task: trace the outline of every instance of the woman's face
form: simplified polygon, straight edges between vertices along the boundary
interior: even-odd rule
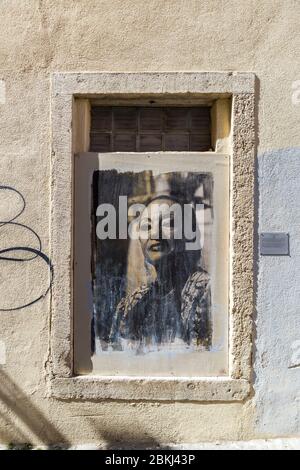
[[[141,215],[140,228],[140,242],[145,257],[151,264],[156,265],[164,258],[169,256],[177,251],[179,244],[182,245],[182,240],[178,239],[175,239],[176,230],[179,228],[175,226],[175,221],[174,212],[170,211],[170,207],[176,203],[175,201],[162,198],[151,202],[143,212]]]

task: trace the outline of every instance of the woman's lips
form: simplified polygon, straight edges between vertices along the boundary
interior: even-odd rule
[[[164,241],[157,241],[159,242],[152,243],[149,248],[149,250],[153,252],[157,252],[168,251],[168,243]]]
[[[151,250],[149,251],[153,251],[155,252],[160,251],[162,250],[162,246],[160,242],[158,242],[156,243],[151,245],[149,249]]]

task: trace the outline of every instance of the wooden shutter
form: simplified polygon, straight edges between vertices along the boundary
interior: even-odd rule
[[[205,107],[112,107],[92,106],[91,112],[90,151],[99,152],[121,152],[186,151],[207,151],[211,149],[210,108]]]

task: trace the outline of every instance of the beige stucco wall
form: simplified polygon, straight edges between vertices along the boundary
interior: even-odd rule
[[[257,75],[259,83],[257,120],[258,154],[274,149],[299,147],[299,126],[300,108],[293,100],[292,84],[300,78],[299,65],[300,37],[298,31],[300,4],[297,0],[232,0],[149,0],[145,2],[137,0],[3,0],[1,4],[0,55],[1,98],[0,103],[0,184],[15,187],[25,196],[26,208],[19,221],[28,225],[40,235],[44,252],[49,254],[50,184],[50,73],[57,71],[250,71]],[[262,425],[262,407],[269,406],[269,415],[275,405],[257,400],[269,364],[258,361],[253,379],[256,392],[243,403],[150,402],[145,401],[129,402],[120,400],[102,401],[59,400],[47,397],[45,378],[49,370],[49,324],[51,299],[49,295],[30,307],[13,312],[0,312],[0,333],[1,347],[6,353],[0,368],[0,442],[61,442],[72,443],[95,442],[105,445],[115,441],[156,443],[189,442],[222,439],[243,439],[295,434],[299,432],[299,415],[295,413],[293,425],[283,422],[274,428]],[[11,268],[1,273],[0,281],[7,285],[1,307],[12,305],[21,298],[32,298],[41,282],[46,282],[38,266],[29,262],[22,272]],[[256,315],[258,327],[260,318],[267,314],[268,298],[258,304]],[[271,329],[267,333],[274,336],[274,342],[266,353],[270,355],[280,333]],[[15,211],[1,203],[1,217],[10,218],[4,210]],[[15,228],[16,244],[20,246],[20,235]],[[256,338],[266,333],[257,329]],[[292,393],[286,400],[297,400]],[[297,323],[291,324],[290,330],[297,328]],[[257,346],[262,358],[264,351]],[[280,370],[272,371],[280,377]],[[286,380],[296,380],[289,376]]]

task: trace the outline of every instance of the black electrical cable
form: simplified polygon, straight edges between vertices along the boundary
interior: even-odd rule
[[[40,257],[46,264],[49,270],[50,278],[49,285],[46,291],[38,297],[31,301],[16,307],[6,308],[0,308],[1,312],[21,310],[34,304],[46,296],[50,290],[53,278],[53,268],[50,259],[46,254],[42,252],[42,248],[41,239],[35,231],[26,225],[14,221],[25,211],[26,203],[22,194],[14,188],[9,186],[0,185],[0,191],[3,190],[12,191],[18,195],[22,202],[22,206],[18,213],[15,216],[8,220],[0,221],[0,230],[5,226],[19,226],[31,232],[35,236],[38,241],[38,249],[34,248],[21,246],[14,246],[0,250],[0,261],[21,262],[28,262]],[[30,253],[35,255],[29,258],[18,256],[21,253]],[[7,255],[10,253],[18,253],[17,257]]]

